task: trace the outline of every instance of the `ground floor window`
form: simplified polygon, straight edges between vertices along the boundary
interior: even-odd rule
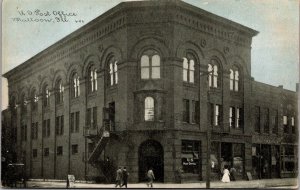
[[[200,142],[198,141],[182,140],[182,150],[181,154],[182,164],[182,169],[184,173],[188,173],[199,174],[200,170],[200,161],[199,157],[200,153]]]
[[[297,170],[297,159],[298,161],[296,154],[296,147],[292,145],[283,145],[281,151],[281,156],[282,166],[281,168],[282,172],[286,173],[291,172],[296,172]]]

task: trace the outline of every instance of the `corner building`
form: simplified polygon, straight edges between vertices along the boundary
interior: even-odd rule
[[[160,1],[123,2],[4,75],[8,79],[10,103],[9,109],[11,122],[9,127],[14,129],[16,138],[14,145],[18,160],[25,163],[27,174],[32,178],[65,179],[67,174],[74,174],[77,179],[114,181],[115,169],[119,166],[126,166],[130,174],[130,182],[137,182],[145,180],[147,170],[152,167],[158,181],[167,182],[178,182],[205,180],[208,168],[212,180],[219,180],[221,168],[227,165],[236,169],[235,180],[246,179],[248,171],[255,179],[268,178],[291,177],[297,175],[297,114],[297,93],[291,91],[257,82],[251,76],[251,40],[259,32],[180,1]]]

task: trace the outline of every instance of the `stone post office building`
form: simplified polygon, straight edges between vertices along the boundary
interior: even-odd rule
[[[143,181],[147,170],[152,167],[158,181],[164,182],[205,180],[207,168],[211,170],[211,179],[219,181],[221,169],[225,166],[235,169],[235,179],[247,179],[247,173],[251,173],[253,179],[290,177],[297,175],[297,133],[297,93],[285,89],[281,86],[275,87],[255,81],[251,76],[251,39],[259,33],[254,30],[178,0],[162,1],[123,2],[108,11],[84,26],[5,74],[9,84],[9,107],[5,114],[5,121],[2,126],[10,129],[13,146],[18,162],[25,163],[27,175],[31,178],[65,179],[68,174],[74,174],[77,179],[112,181],[115,174],[115,169],[120,166],[126,166],[130,174],[129,180],[133,182]]]

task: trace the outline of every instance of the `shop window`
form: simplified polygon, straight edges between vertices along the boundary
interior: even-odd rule
[[[195,79],[195,75],[194,77],[195,71],[195,63],[194,59],[189,59],[184,57],[183,60],[183,81],[185,82],[194,83]]]
[[[63,135],[64,133],[64,117],[63,115],[61,116],[57,116],[56,119],[56,135]]]
[[[62,146],[58,146],[57,149],[57,155],[63,155],[63,147]]]
[[[49,156],[49,148],[44,148],[44,156],[47,157]]]
[[[157,52],[149,50],[145,52],[144,53],[141,57],[141,79],[159,79],[160,77],[160,57]]]
[[[182,112],[183,116],[183,122],[189,123],[189,100],[185,99],[183,99],[183,114]]]
[[[146,97],[145,100],[145,110],[144,117],[145,121],[154,121],[154,99],[151,97]]]
[[[235,177],[239,177],[238,176],[242,177],[244,173],[244,145],[242,144],[236,144],[234,143],[232,144],[233,148],[233,164],[232,166],[235,170]]]
[[[282,171],[285,172],[294,172],[298,169],[296,168],[297,164],[297,158],[295,152],[296,147],[292,145],[285,145],[287,146],[283,146],[281,156],[282,154],[282,159],[281,157],[282,163]]]
[[[63,81],[59,80],[56,82],[55,89],[55,100],[56,104],[59,104],[63,102],[63,96],[64,88],[62,84],[62,82]]]
[[[195,141],[183,140],[182,143],[182,150],[181,154],[182,162],[182,169],[184,173],[188,173],[199,174],[200,164],[200,143],[199,141]]]

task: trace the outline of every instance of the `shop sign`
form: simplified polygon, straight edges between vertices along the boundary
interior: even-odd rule
[[[194,162],[183,162],[184,167],[185,166],[189,166],[187,165],[192,166],[194,166],[198,165]]]

